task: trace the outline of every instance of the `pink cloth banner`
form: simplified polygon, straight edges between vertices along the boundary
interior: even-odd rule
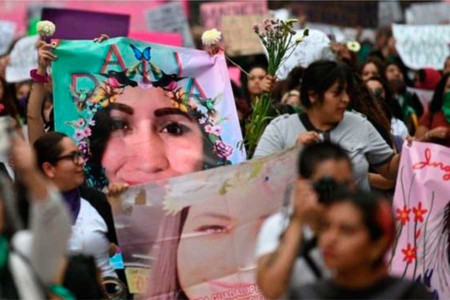
[[[183,42],[183,37],[179,34],[175,33],[155,32],[150,32],[146,31],[148,32],[138,32],[130,33],[129,36],[130,38],[148,42],[161,44],[173,46],[182,46]]]
[[[434,295],[433,299],[450,299],[450,244],[450,148],[434,144],[414,142],[410,148],[406,144],[403,148],[393,205],[396,216],[397,226],[396,238],[390,260],[391,272],[396,275],[423,282]]]

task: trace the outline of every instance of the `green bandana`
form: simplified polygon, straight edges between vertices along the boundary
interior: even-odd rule
[[[442,109],[447,122],[450,123],[450,92],[448,92],[443,95],[443,104]]]

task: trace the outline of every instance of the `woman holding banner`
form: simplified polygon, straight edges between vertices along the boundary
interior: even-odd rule
[[[267,156],[292,147],[298,144],[306,145],[325,140],[338,144],[348,152],[353,165],[356,182],[358,186],[366,190],[370,189],[368,178],[369,165],[373,167],[378,173],[389,179],[395,179],[399,167],[400,156],[393,151],[369,121],[362,114],[346,111],[351,97],[355,96],[355,81],[352,72],[346,65],[330,61],[318,61],[311,64],[305,71],[302,82],[301,91],[301,101],[304,108],[304,113],[292,115],[283,115],[273,120],[266,128],[255,151],[255,157]]]

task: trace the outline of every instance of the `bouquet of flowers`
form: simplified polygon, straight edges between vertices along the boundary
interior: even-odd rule
[[[297,36],[292,26],[298,21],[294,19],[290,19],[285,21],[277,19],[265,19],[262,24],[255,24],[253,28],[255,32],[259,37],[268,54],[268,74],[274,76],[281,65],[290,57],[297,47],[308,35],[309,31],[305,29],[302,36]],[[273,112],[277,113],[271,98],[271,93],[264,92],[253,106],[253,111],[249,121],[245,127],[245,138],[244,143],[247,148],[248,157],[251,158],[259,140],[269,122],[275,117]]]

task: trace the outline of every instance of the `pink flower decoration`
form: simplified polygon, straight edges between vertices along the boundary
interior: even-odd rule
[[[76,130],[74,136],[76,140],[82,140],[85,136],[84,130]]]
[[[78,127],[83,127],[85,123],[84,119],[81,118],[77,120],[76,125]]]
[[[212,126],[208,124],[208,126],[207,124],[204,128],[205,132],[209,134],[213,132],[213,126]]]
[[[87,126],[84,130],[84,135],[85,137],[89,137],[90,136],[92,132],[90,128],[88,127]]]

